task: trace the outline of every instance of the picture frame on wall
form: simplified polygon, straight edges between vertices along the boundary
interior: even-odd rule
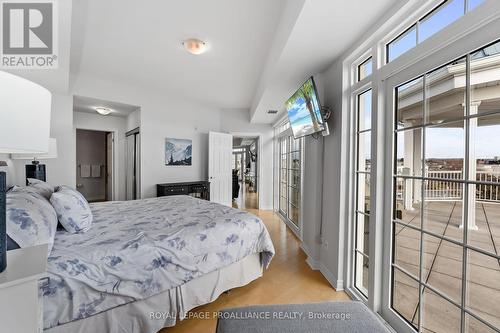
[[[192,139],[165,138],[165,166],[192,166]]]

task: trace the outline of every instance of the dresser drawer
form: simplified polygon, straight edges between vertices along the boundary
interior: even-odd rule
[[[159,197],[163,196],[182,195],[190,195],[197,198],[206,200],[210,200],[210,183],[205,181],[198,181],[197,182],[169,183],[157,184],[157,196]]]
[[[160,196],[185,195],[186,195],[190,192],[187,186],[159,186],[157,190],[158,191],[157,195]]]

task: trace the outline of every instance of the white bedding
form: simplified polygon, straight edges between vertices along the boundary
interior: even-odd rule
[[[92,228],[84,234],[72,234],[62,231],[56,234],[54,247],[48,261],[49,282],[42,288],[44,307],[44,327],[48,328],[76,320],[86,318],[118,306],[150,297],[182,285],[189,281],[227,266],[255,253],[261,253],[262,266],[267,267],[275,251],[266,228],[260,219],[249,213],[186,196],[176,196],[132,201],[91,204],[94,220]]]
[[[259,254],[254,254],[230,265],[190,281],[185,284],[142,300],[138,300],[100,313],[84,319],[74,321],[45,330],[44,333],[130,333],[155,333],[165,327],[175,326],[177,318],[184,319],[189,311],[201,305],[215,301],[222,293],[228,290],[243,286],[262,276],[263,269]],[[218,314],[209,313],[210,317]]]

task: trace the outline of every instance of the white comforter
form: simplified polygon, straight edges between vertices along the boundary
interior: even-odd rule
[[[185,196],[176,196],[132,201],[91,204],[94,220],[90,230],[82,234],[71,234],[61,230],[56,235],[54,247],[48,260],[49,281],[42,288],[44,307],[44,327],[48,328],[71,321],[84,318],[131,301],[142,299],[173,288],[202,275],[214,271],[237,261],[251,254],[260,253],[263,266],[267,267],[274,254],[274,248],[267,230],[261,220],[252,214],[217,204]]]

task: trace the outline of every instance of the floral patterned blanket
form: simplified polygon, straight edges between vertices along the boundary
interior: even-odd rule
[[[48,328],[75,320],[84,318],[123,304],[148,297],[181,285],[193,279],[231,264],[251,254],[261,253],[262,264],[266,269],[274,254],[274,248],[267,229],[258,217],[243,211],[187,196],[173,196],[141,200],[90,204],[94,218],[91,229],[84,233],[71,234],[61,230],[56,233],[54,247],[48,259],[49,280],[42,288],[44,307],[44,327]]]

